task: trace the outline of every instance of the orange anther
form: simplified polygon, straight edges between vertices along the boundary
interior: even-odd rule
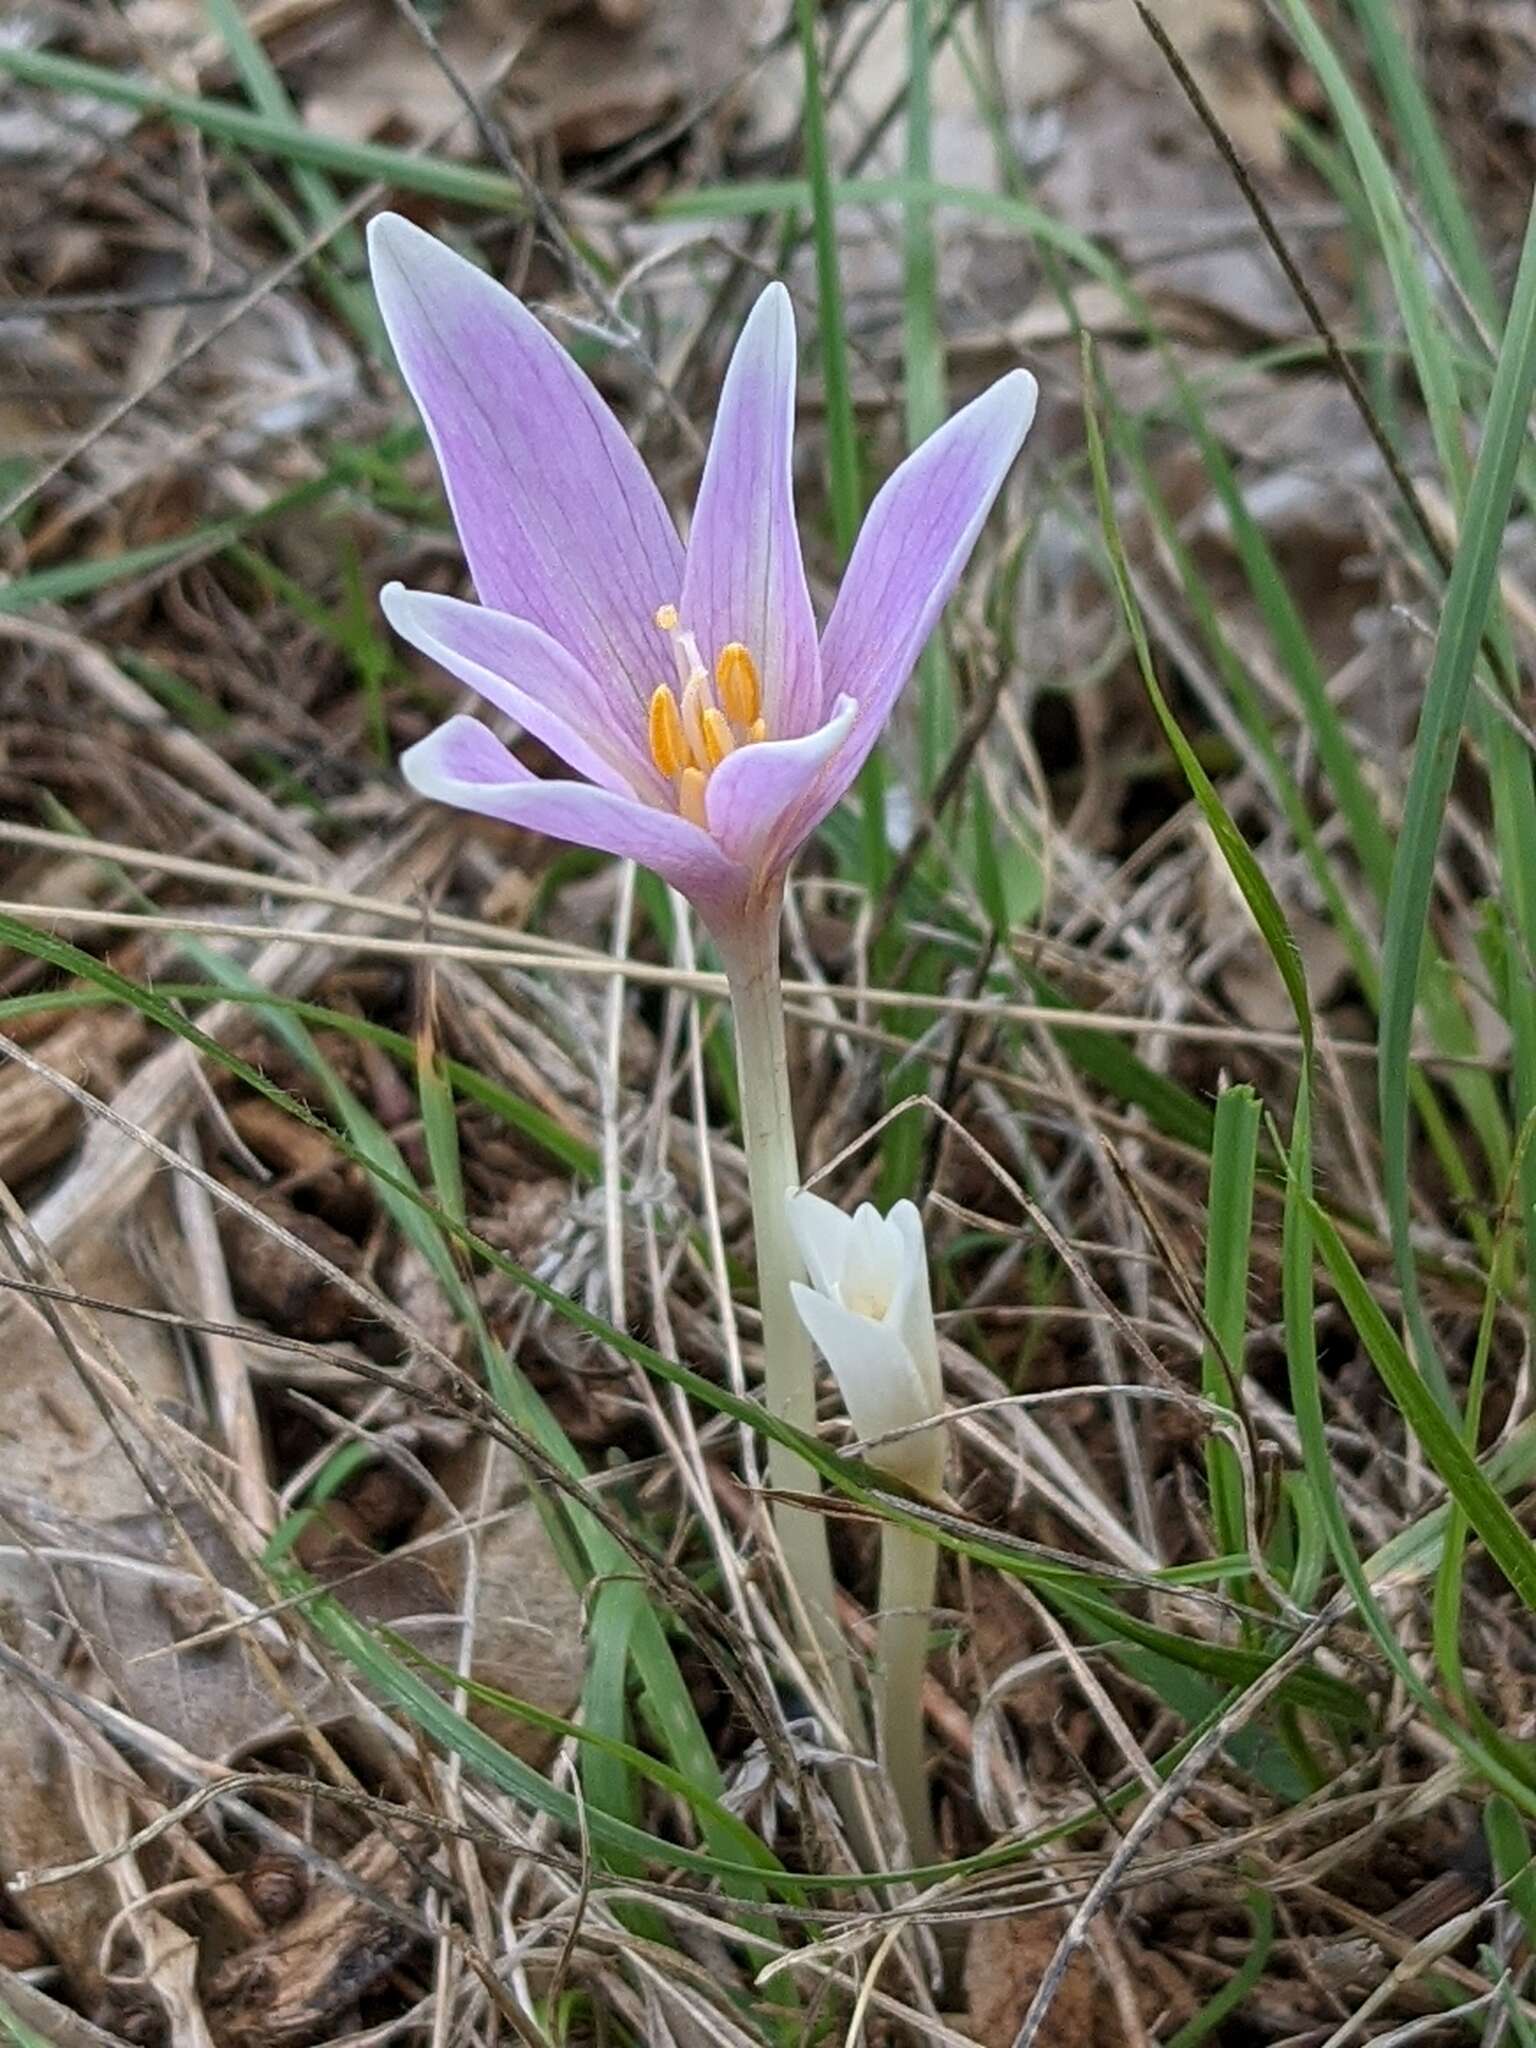
[[[735,748],[735,741],[726,718],[720,711],[711,706],[703,710],[701,718],[702,732],[708,767],[714,768]]]
[[[744,644],[733,640],[721,650],[716,663],[716,680],[720,702],[729,720],[738,727],[750,727],[758,717],[761,709],[761,689],[759,673],[754,659]]]
[[[681,772],[690,763],[681,715],[673,690],[668,685],[659,685],[654,692],[649,706],[649,743],[653,761],[661,773],[670,780]]]

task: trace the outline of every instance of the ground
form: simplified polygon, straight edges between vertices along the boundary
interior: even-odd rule
[[[1536,2038],[1530,1260],[1536,1243],[1535,528],[1536,254],[1517,276],[1536,166],[1536,27],[1516,0],[898,0],[791,10],[739,1],[19,0],[0,29],[0,846],[0,1520],[0,2029],[19,2043],[946,2042],[1010,2048]],[[916,1887],[858,1866],[840,1785],[889,1805],[874,1767],[849,1775],[832,1705],[799,1660],[749,1411],[761,1350],[730,1016],[708,936],[654,877],[414,799],[395,764],[465,693],[388,633],[376,597],[388,580],[465,594],[463,558],[370,295],[359,227],[388,204],[476,255],[577,352],[686,517],[731,341],[764,279],[789,283],[803,340],[795,483],[814,600],[826,616],[853,514],[945,413],[1020,362],[1040,378],[1040,419],[880,755],[795,867],[782,954],[802,1169],[830,1199],[923,1205],[951,1419],[942,1568],[923,1700],[942,1874]],[[851,1643],[870,1660],[883,1493],[851,1459],[826,1498]],[[852,1444],[830,1380],[823,1443]]]

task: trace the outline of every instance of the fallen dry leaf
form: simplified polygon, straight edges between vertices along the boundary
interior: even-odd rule
[[[476,0],[447,16],[437,30],[442,56],[472,94],[500,99],[519,138],[550,142],[562,156],[584,156],[621,145],[693,105],[706,105],[737,76],[748,49],[756,8],[745,0],[605,0],[605,4],[555,9],[534,0]],[[478,154],[484,146],[454,85],[409,25],[382,3],[348,10],[350,32],[336,39],[345,64],[319,63],[317,83],[305,101],[306,124],[342,139],[357,142],[406,133],[449,153]]]
[[[7,1396],[0,1425],[0,1497],[45,1499],[50,1515],[73,1523],[143,1512],[144,1489],[85,1384],[66,1359],[39,1304],[13,1292],[0,1296],[0,1343],[6,1363]],[[81,1817],[62,1793],[64,1763],[52,1710],[16,1681],[0,1685],[0,1878],[39,1866],[85,1859],[94,1851]],[[17,1906],[79,1991],[90,1997],[98,1984],[101,1937],[119,1906],[116,1890],[103,1872],[93,1872],[68,1883],[21,1895]],[[63,1628],[57,1584],[49,1567],[15,1548],[31,1540],[9,1511],[0,1507],[0,1531],[11,1553],[0,1557],[0,1624],[15,1647],[35,1663],[55,1661]],[[184,1391],[183,1370],[173,1337],[162,1326],[115,1317],[110,1336],[151,1403],[178,1402]],[[69,1279],[84,1294],[129,1304],[154,1305],[147,1285],[113,1236],[103,1231],[68,1260]],[[99,1522],[86,1540],[100,1550]]]
[[[475,1681],[562,1717],[571,1715],[579,1699],[585,1666],[581,1600],[508,1456],[497,1447],[474,1441],[448,1461],[443,1485],[475,1532],[474,1621],[472,1672]],[[506,1748],[529,1762],[542,1763],[550,1757],[559,1740],[498,1707],[478,1702],[471,1706],[471,1719]],[[462,1597],[466,1570],[465,1543],[446,1540],[434,1551]],[[441,1526],[435,1508],[426,1519],[426,1530]]]
[[[1011,2048],[1023,2018],[1060,1939],[1063,1923],[1060,1915],[1044,1912],[1015,1918],[981,1920],[972,1931],[965,1964],[966,2030],[982,2048]],[[1040,2048],[1116,2048],[1124,2040],[1109,1993],[1100,1983],[1091,1955],[1081,1950],[1073,1959],[1037,2039]]]
[[[357,1318],[358,1308],[352,1297],[326,1274],[260,1225],[256,1220],[222,1205],[218,1213],[219,1230],[237,1303],[243,1312],[267,1322],[274,1330],[312,1342],[324,1342],[341,1334]],[[279,1189],[260,1187],[224,1167],[219,1174],[222,1181],[341,1271],[353,1275],[360,1265],[359,1245],[322,1218],[301,1209]]]
[[[178,1652],[182,1640],[201,1635],[260,1604],[256,1577],[196,1502],[180,1502],[177,1513],[188,1542],[212,1580],[194,1570],[187,1549],[157,1508],[102,1520],[65,1515],[44,1499],[9,1490],[0,1494],[0,1517],[50,1565],[91,1655],[127,1712],[201,1756],[226,1762],[274,1738],[292,1725],[292,1709],[273,1693],[243,1630]],[[317,1667],[305,1665],[269,1622],[260,1637],[295,1705],[323,1720],[331,1689]]]

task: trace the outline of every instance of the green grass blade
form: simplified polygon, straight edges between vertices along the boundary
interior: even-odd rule
[[[1165,1134],[1208,1154],[1213,1136],[1213,1115],[1207,1104],[1174,1080],[1158,1072],[1111,1035],[1065,1024],[1046,1028],[1079,1069],[1119,1101],[1142,1109]],[[1035,1001],[1045,1008],[1073,1007],[1055,986],[1025,962],[1023,975]]]
[[[819,302],[819,329],[825,393],[830,501],[834,536],[840,558],[846,559],[852,548],[862,510],[862,493],[848,359],[834,197],[826,121],[815,0],[795,0],[804,78],[803,137],[811,200]]]
[[[1536,957],[1536,763],[1521,737],[1481,697],[1475,705],[1475,725],[1488,766],[1495,844],[1499,859],[1500,900],[1492,913],[1500,966],[1495,978],[1512,1038],[1511,1076],[1515,1110],[1523,1136],[1515,1151],[1519,1211],[1525,1220],[1524,1243],[1527,1292],[1536,1281],[1536,1145],[1530,1136],[1536,1121],[1536,975],[1530,968]]]
[[[39,2034],[0,1997],[0,2028],[5,2038],[17,2048],[56,2048],[56,2044]],[[96,2037],[104,2043],[112,2037],[102,2034]]]
[[[97,559],[74,561],[24,574],[0,586],[0,613],[22,612],[46,604],[58,604],[91,595],[113,583],[160,570],[196,555],[216,553],[244,538],[265,523],[322,500],[340,486],[343,477],[333,470],[273,497],[268,503],[168,538]]]
[[[1331,1220],[1311,1198],[1307,1200],[1308,1222],[1348,1314],[1389,1395],[1459,1507],[1510,1584],[1527,1606],[1536,1611],[1536,1545],[1474,1458],[1459,1429],[1417,1371]]]
[[[1374,133],[1368,113],[1336,53],[1305,0],[1279,0],[1286,20],[1324,89],[1342,131],[1371,210],[1378,245],[1391,275],[1440,460],[1456,496],[1458,480],[1465,470],[1457,380],[1418,244],[1391,170]]]
[[[574,1833],[582,1818],[575,1796],[556,1786],[458,1713],[432,1685],[415,1673],[365,1625],[330,1595],[317,1591],[304,1602],[306,1614],[323,1638],[448,1753],[458,1755],[485,1780],[518,1799],[532,1811],[546,1813]],[[624,1858],[661,1862],[702,1876],[747,1875],[758,1881],[771,1879],[775,1864],[757,1860],[770,1854],[757,1842],[751,1861],[720,1858],[682,1846],[589,1808],[584,1816],[588,1836],[601,1851],[617,1850]],[[725,1815],[730,1839],[739,1851],[741,1823]],[[295,1581],[294,1591],[303,1590],[303,1581]]]
[[[1496,1878],[1524,1924],[1527,1943],[1536,1943],[1536,1867],[1533,1863],[1529,1836],[1517,1813],[1507,1800],[1496,1795],[1487,1802],[1484,1811],[1484,1832]]]
[[[203,0],[211,20],[221,38],[254,111],[270,120],[298,131],[302,125],[279,74],[235,0]],[[368,286],[345,281],[328,262],[324,267],[327,287],[339,309],[362,341],[375,351],[383,345],[383,328]],[[325,228],[338,220],[343,208],[326,174],[299,161],[292,165],[293,184],[314,228]],[[329,252],[332,261],[360,269],[364,261],[363,245],[355,230],[346,227],[338,232]]]
[[[1450,1714],[1424,1682],[1374,1594],[1355,1547],[1335,1479],[1323,1406],[1315,1324],[1314,1223],[1320,1213],[1311,1195],[1311,1062],[1304,1072],[1293,1121],[1282,1247],[1283,1310],[1292,1404],[1300,1441],[1307,1501],[1303,1519],[1314,1519],[1324,1531],[1339,1571],[1370,1634],[1401,1687],[1489,1785],[1506,1793],[1521,1811],[1536,1816],[1536,1789],[1506,1759],[1501,1748],[1492,1748]],[[1409,1369],[1421,1398],[1450,1432],[1450,1425]]]
[[[904,210],[904,369],[908,449],[917,447],[942,421],[945,408],[945,363],[939,304],[939,252],[932,203],[923,195],[931,181],[932,107],[932,29],[929,0],[908,0],[908,75],[906,97],[906,166],[914,191]],[[924,790],[932,789],[959,736],[949,663],[942,639],[937,633],[922,652],[917,669],[920,763]]]
[[[1235,1408],[1245,1334],[1254,1189],[1261,1107],[1254,1089],[1242,1085],[1223,1090],[1217,1105],[1209,1194],[1204,1310],[1216,1344],[1207,1344],[1202,1361],[1202,1390],[1207,1400],[1232,1412]],[[1231,1444],[1214,1437],[1205,1450],[1216,1547],[1220,1553],[1240,1552],[1248,1546],[1241,1465]]]
[[[1380,1547],[1366,1562],[1366,1573],[1372,1584],[1438,1570],[1444,1558],[1454,1503],[1446,1502],[1416,1518]],[[1482,1461],[1482,1468],[1492,1484],[1505,1494],[1516,1494],[1536,1483],[1536,1418],[1531,1418],[1520,1425]]]
[[[1265,1971],[1273,1942],[1275,1919],[1273,1901],[1268,1893],[1253,1888],[1247,1895],[1246,1905],[1249,1916],[1252,1941],[1247,1957],[1224,1986],[1189,2020],[1170,2037],[1165,2048],[1196,2048],[1214,2034],[1231,2015],[1237,2014]]]
[[[526,210],[526,200],[518,185],[499,173],[383,145],[344,141],[225,102],[171,89],[156,82],[49,52],[0,48],[0,71],[28,84],[65,93],[81,93],[193,126],[203,133],[250,151],[345,176],[521,219]]]
[[[1180,1635],[1123,1610],[1098,1590],[1103,1575],[1005,1542],[979,1524],[926,1520],[904,1506],[887,1479],[773,1416],[760,1404],[673,1362],[624,1330],[618,1329],[492,1246],[426,1199],[406,1174],[396,1172],[375,1142],[365,1152],[347,1132],[337,1129],[178,1011],[164,996],[58,938],[0,913],[0,941],[115,994],[151,1021],[184,1041],[305,1126],[320,1131],[347,1158],[362,1167],[400,1209],[413,1208],[443,1239],[502,1274],[574,1327],[706,1407],[791,1446],[837,1493],[966,1557],[1023,1579],[1093,1626],[1102,1638],[1151,1650],[1229,1685],[1246,1686],[1267,1667],[1267,1658],[1244,1648]],[[647,1603],[636,1631],[636,1667],[676,1763],[694,1784],[714,1795],[719,1773],[656,1616]],[[578,1482],[587,1476],[579,1457],[548,1412],[493,1347],[484,1361],[498,1398],[524,1441]],[[1304,1669],[1291,1674],[1279,1696],[1282,1702],[1353,1724],[1362,1708],[1354,1688],[1326,1674]],[[572,1509],[572,1519],[588,1544],[593,1577],[635,1576],[635,1560],[596,1520]],[[451,1287],[457,1278],[439,1250],[427,1255]]]
[[[1398,1279],[1410,1308],[1419,1298],[1410,1233],[1408,1092],[1412,1030],[1439,839],[1475,669],[1492,599],[1502,540],[1536,381],[1536,207],[1532,206],[1503,345],[1441,618],[1421,717],[1387,908],[1384,940],[1379,1097],[1384,1162],[1383,1175]],[[1443,1407],[1452,1404],[1449,1383],[1423,1327],[1415,1328],[1419,1362]]]
[[[402,1662],[435,1675],[447,1686],[461,1685],[468,1697],[524,1723],[531,1728],[614,1758],[632,1775],[654,1785],[701,1812],[707,1810],[721,1838],[733,1844],[737,1859],[767,1872],[781,1872],[781,1865],[750,1827],[716,1800],[703,1798],[689,1779],[682,1773],[632,1745],[612,1738],[588,1724],[576,1723],[499,1688],[464,1676],[427,1655],[392,1630],[381,1628],[375,1631],[381,1646],[393,1652]]]
[[[461,1273],[454,1253],[477,1253],[527,1281],[532,1291],[558,1311],[576,1315],[595,1335],[609,1328],[487,1247],[448,1209],[425,1200],[394,1142],[321,1056],[290,1005],[273,1010],[275,1030],[322,1086],[343,1129],[333,1130],[250,1065],[201,1032],[170,1005],[163,992],[142,989],[75,948],[0,917],[9,940],[59,964],[66,960],[96,985],[115,990],[145,1014],[219,1062],[296,1119],[322,1131],[367,1173],[376,1195],[403,1235],[424,1257],[460,1318],[474,1335],[487,1380],[504,1412],[573,1479],[585,1480],[585,1466],[548,1409],[510,1364],[487,1328],[476,1297]],[[630,1616],[635,1667],[674,1763],[706,1802],[718,1800],[724,1788],[716,1759],[663,1630],[643,1590],[637,1586],[638,1607]],[[582,1586],[597,1578],[635,1582],[635,1565],[621,1545],[594,1517],[576,1512],[570,1518],[587,1558],[573,1575]],[[208,963],[220,992],[250,992],[249,980],[235,963],[188,940],[189,948]],[[449,1147],[456,1151],[456,1128],[449,1105],[435,1101],[431,1131],[441,1162]],[[614,1330],[615,1343],[642,1365],[659,1355]],[[551,1514],[545,1524],[559,1554],[569,1554],[563,1527]],[[714,1821],[706,1803],[699,1816],[706,1838],[718,1850]],[[442,1168],[450,1193],[459,1183],[456,1163]]]
[[[1465,293],[1491,327],[1499,320],[1497,298],[1473,221],[1464,201],[1430,103],[1417,74],[1391,0],[1349,0],[1363,30],[1371,62],[1392,114],[1392,130],[1408,152],[1418,184],[1452,267]]]
[[[1396,185],[1357,96],[1303,0],[1286,0],[1293,24],[1335,108],[1392,275],[1397,299],[1452,500],[1465,517],[1469,472],[1458,392],[1458,367],[1444,321],[1439,316]],[[1527,960],[1536,956],[1536,792],[1529,758],[1518,738],[1481,703],[1474,719],[1489,765],[1504,898]],[[1526,972],[1509,979],[1506,1008],[1514,1044],[1514,1096],[1521,1122],[1536,1110],[1536,981]],[[1440,1051],[1467,1052],[1476,1048],[1453,986],[1432,969],[1421,975],[1417,993]],[[1466,1072],[1451,1081],[1485,1148],[1495,1180],[1502,1180],[1508,1164],[1507,1126],[1489,1115],[1488,1090]],[[1416,86],[1399,42],[1374,46],[1378,68],[1397,69],[1388,93],[1397,97]],[[1413,1279],[1400,1277],[1416,1350],[1437,1370]],[[1536,1160],[1529,1160],[1525,1172],[1528,1271],[1536,1271]],[[1485,627],[1504,677],[1516,670],[1501,613],[1495,605]],[[1468,271],[1461,279],[1470,296],[1486,300],[1484,324],[1497,333],[1500,321],[1489,291]],[[1531,494],[1529,449],[1524,443],[1518,457],[1524,494]],[[1389,28],[1379,0],[1367,0],[1380,38]],[[1473,1212],[1472,1232],[1486,1252],[1486,1233]],[[1420,126],[1433,134],[1427,112]],[[1402,1191],[1389,1186],[1389,1200]]]
[[[1307,861],[1368,1003],[1379,1013],[1380,973],[1376,954],[1349,903],[1301,791],[1270,729],[1258,692],[1225,634],[1217,609],[1147,461],[1141,436],[1115,407],[1109,415],[1118,447],[1132,466],[1142,500],[1179,575],[1186,598],[1218,674],[1239,714],[1247,737],[1261,757],[1268,784]],[[1463,1155],[1462,1144],[1427,1075],[1411,1068],[1409,1085],[1414,1107],[1454,1196],[1466,1213],[1474,1236],[1482,1246],[1488,1236],[1477,1207],[1482,1196]],[[1492,1163],[1505,1153],[1503,1118],[1491,1077],[1462,1069],[1450,1084]],[[1465,1020],[1452,999],[1437,1006],[1430,1022],[1441,1050],[1473,1050]],[[1321,724],[1307,712],[1322,758],[1335,735],[1349,753],[1348,740],[1329,702]],[[1381,827],[1375,799],[1368,793],[1372,833],[1387,856],[1379,874],[1383,902],[1390,885],[1390,843]]]
[[[1158,681],[1148,639],[1134,593],[1116,519],[1096,396],[1097,378],[1090,341],[1085,337],[1083,347],[1085,418],[1095,495],[1116,591],[1132,640],[1144,685],[1156,715],[1222,855],[1270,953],[1294,1009],[1306,1048],[1310,1049],[1312,1030],[1310,1005],[1299,951],[1277,898],[1168,705]]]
[[[853,548],[862,513],[863,495],[849,365],[838,245],[837,214],[827,131],[815,0],[795,0],[804,82],[803,138],[809,185],[819,298],[819,329],[825,396],[829,500],[838,559],[845,563]],[[883,762],[878,747],[870,755],[857,781],[864,821],[862,845],[865,886],[874,894],[883,886],[889,866]]]

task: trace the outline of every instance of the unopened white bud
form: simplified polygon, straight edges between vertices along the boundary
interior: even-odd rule
[[[870,1445],[868,1462],[931,1495],[941,1489],[945,1449],[942,1429],[921,1427],[943,1413],[943,1393],[922,1226],[914,1204],[899,1201],[883,1219],[871,1204],[863,1204],[853,1216],[814,1195],[799,1191],[788,1196],[790,1224],[811,1283],[793,1282],[791,1290],[800,1319],[830,1367],[859,1438]],[[885,1443],[876,1441],[897,1430],[908,1432]]]

